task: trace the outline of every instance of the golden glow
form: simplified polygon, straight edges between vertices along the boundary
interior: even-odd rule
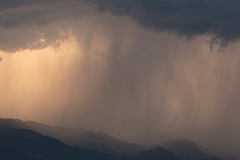
[[[12,117],[12,116],[25,118],[23,117],[36,116],[38,119],[37,113],[48,113],[47,110],[52,113],[55,109],[57,111],[59,108],[52,106],[45,106],[48,100],[53,102],[50,104],[57,106],[62,102],[63,104],[64,94],[60,94],[54,95],[56,88],[61,87],[57,92],[64,92],[64,86],[62,86],[60,79],[63,81],[68,81],[68,71],[71,65],[74,58],[79,54],[80,50],[77,42],[74,36],[70,35],[68,39],[61,41],[59,48],[57,49],[53,47],[49,46],[47,48],[38,50],[29,50],[29,49],[16,52],[17,53],[7,53],[3,51],[0,52],[0,55],[3,55],[3,59],[0,65],[0,87],[1,117]],[[45,42],[42,38],[40,42]],[[41,111],[46,110],[46,112],[38,112]],[[35,106],[34,109],[29,108]]]

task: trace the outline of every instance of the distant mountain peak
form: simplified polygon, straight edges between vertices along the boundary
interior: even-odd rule
[[[5,126],[11,128],[24,128],[32,130],[42,134],[42,135],[46,136],[50,136],[60,140],[66,144],[76,147],[93,150],[96,150],[102,152],[109,153],[113,155],[118,155],[131,154],[141,149],[143,149],[143,147],[139,145],[121,141],[114,137],[102,132],[97,132],[89,130],[84,130],[77,128],[70,128],[58,126],[52,126],[31,121],[23,121],[19,119],[0,119],[0,126]]]
[[[162,143],[160,145],[172,152],[178,156],[185,159],[196,160],[205,160],[214,159],[212,158],[214,157],[210,156],[202,151],[195,142],[185,139],[179,139],[175,140],[169,140]]]
[[[160,159],[165,160],[180,160],[180,158],[178,157],[173,153],[162,147],[158,146],[159,147],[156,147],[146,151],[138,153],[135,157],[134,159],[137,160],[162,160]]]
[[[97,132],[89,130],[85,130],[74,128],[70,128],[58,126],[52,126],[31,121],[23,121],[19,119],[0,119],[0,128],[5,127],[11,129],[19,129],[23,128],[25,129],[34,131],[44,136],[49,136],[57,139],[68,145],[75,147],[98,151],[110,154],[116,156],[126,155],[127,156],[135,156],[139,159],[133,159],[136,160],[161,160],[159,159],[168,160],[179,160],[179,158],[186,160],[211,160],[216,159],[212,156],[210,156],[202,151],[201,150],[196,143],[186,139],[169,140],[157,145],[146,151],[146,147],[136,144],[121,141],[114,137],[102,132]],[[150,158],[146,157],[152,157]]]
[[[71,147],[66,145],[60,141],[50,137],[45,137],[38,133],[27,129],[12,129],[5,127],[0,128],[0,159],[7,160],[51,160],[74,160],[78,159],[85,160],[120,160],[120,159],[107,154],[94,151],[87,150]]]

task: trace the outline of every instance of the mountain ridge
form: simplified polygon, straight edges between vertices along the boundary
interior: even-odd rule
[[[110,154],[119,156],[124,155],[129,155],[138,151],[139,150],[144,149],[144,147],[134,143],[130,143],[122,141],[121,141],[114,137],[102,132],[96,132],[89,130],[84,130],[77,128],[71,128],[59,126],[53,126],[42,124],[37,122],[29,121],[23,121],[19,119],[0,119],[0,126],[4,126],[12,128],[24,128],[32,130],[40,133],[44,135],[45,136],[50,136],[60,140],[66,144],[72,146],[80,148],[89,149],[98,151]]]
[[[65,144],[69,146],[90,150],[95,150],[99,152],[110,154],[113,156],[122,157],[129,157],[133,160],[142,160],[146,159],[146,155],[152,156],[152,159],[159,157],[165,157],[165,159],[172,156],[172,160],[178,159],[187,160],[215,160],[215,157],[207,154],[201,151],[197,144],[191,141],[182,139],[183,140],[172,140],[166,141],[150,147],[143,146],[126,142],[123,142],[112,136],[102,132],[96,132],[88,130],[88,131],[76,128],[70,128],[58,126],[53,126],[42,124],[37,122],[29,121],[23,121],[19,119],[0,119],[0,127],[8,127],[14,129],[18,128],[22,128],[32,130],[41,134],[45,136],[49,136],[59,140]]]
[[[65,144],[58,140],[47,136],[43,136],[39,133],[26,129],[12,129],[5,127],[0,127],[0,159],[9,160],[66,160],[75,160],[79,159],[84,160],[120,160],[119,158],[112,156],[108,154],[95,151],[81,149],[65,145]]]

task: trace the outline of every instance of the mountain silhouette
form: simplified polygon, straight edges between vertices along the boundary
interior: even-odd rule
[[[80,148],[88,149],[106,153],[118,156],[123,155],[129,155],[138,151],[144,149],[144,147],[139,145],[121,141],[114,137],[102,132],[96,132],[88,130],[84,130],[76,128],[71,128],[56,126],[52,126],[39,123],[30,121],[23,121],[19,119],[0,119],[0,126],[4,127],[15,128],[23,128],[32,130],[42,134],[45,136],[49,136],[57,139],[63,142],[68,145]]]
[[[142,151],[138,153],[134,156],[133,160],[179,160],[181,159],[174,154],[166,149],[162,147],[156,147],[154,148],[146,151]]]
[[[94,160],[96,159],[101,160],[114,160],[120,158],[126,160],[198,160],[214,160],[217,158],[204,153],[194,142],[187,140],[170,140],[151,147],[148,151],[144,146],[121,141],[114,137],[102,132],[97,132],[75,128],[71,128],[56,126],[52,126],[30,121],[24,121],[17,119],[0,119],[0,160],[17,159],[17,160],[40,159],[46,160],[47,159],[53,160],[58,159],[63,159],[67,160],[78,159],[85,160],[83,159]]]
[[[50,137],[45,137],[40,134],[30,130],[24,129],[10,129],[6,127],[2,127],[0,130],[0,159],[3,160],[120,160],[117,158],[107,154],[89,150],[85,150],[73,147],[68,146],[61,142],[57,140]]]
[[[215,158],[214,157],[209,155],[205,153],[199,148],[197,144],[191,141],[183,139],[179,140],[169,140],[162,143],[160,145],[178,156],[184,159],[189,160],[215,160]]]

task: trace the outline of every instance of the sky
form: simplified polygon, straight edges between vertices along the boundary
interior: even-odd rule
[[[213,151],[231,156],[238,156],[240,127],[238,123],[240,119],[239,115],[240,93],[240,57],[239,53],[240,23],[240,1],[236,0],[39,0],[0,0],[0,117],[7,118],[18,118],[40,122],[48,124],[82,128],[105,132],[121,139],[148,145],[170,139],[184,138],[196,141],[201,145]]]

